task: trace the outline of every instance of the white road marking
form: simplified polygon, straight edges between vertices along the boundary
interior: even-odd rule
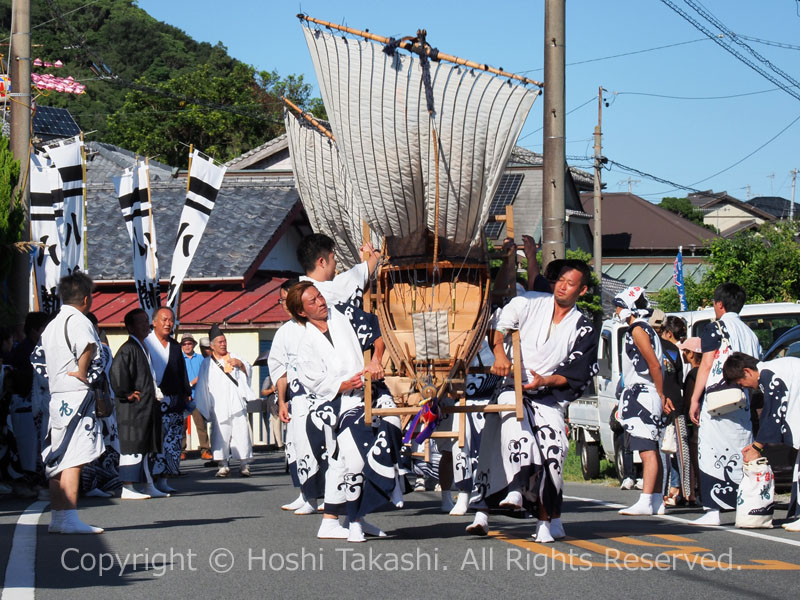
[[[37,532],[37,527],[44,508],[48,505],[50,501],[35,501],[20,515],[15,528],[9,558],[6,570],[1,600],[30,600],[34,599],[35,583],[35,571]]]
[[[692,525],[696,527],[708,530],[720,530],[748,537],[753,537],[789,545],[800,547],[800,540],[795,540],[778,537],[746,529],[741,529],[729,526],[709,527],[694,524],[692,520],[670,515],[652,515],[652,517]],[[589,498],[570,496],[564,495],[563,499],[598,504],[610,508],[616,509],[625,508],[625,505]]]

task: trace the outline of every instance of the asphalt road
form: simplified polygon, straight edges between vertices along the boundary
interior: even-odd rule
[[[49,515],[46,508],[37,526],[27,526],[36,542],[34,561],[19,561],[27,549],[22,536],[11,544],[18,520],[31,501],[0,499],[0,574],[16,584],[3,590],[3,600],[30,596],[31,590],[20,587],[28,569],[35,568],[35,597],[43,599],[142,598],[149,594],[172,598],[330,598],[403,597],[472,598],[486,595],[495,598],[520,598],[532,596],[680,598],[722,593],[725,598],[790,598],[800,586],[800,536],[780,529],[747,531],[724,528],[699,528],[683,522],[698,513],[678,508],[665,517],[621,517],[612,505],[633,503],[637,493],[599,485],[567,484],[564,522],[568,538],[553,544],[537,544],[529,538],[535,522],[506,515],[492,515],[492,532],[485,539],[464,534],[471,517],[449,517],[438,512],[438,492],[406,494],[405,507],[372,514],[369,520],[389,532],[389,537],[361,544],[316,540],[319,515],[299,517],[278,508],[296,496],[279,454],[257,454],[252,478],[215,479],[199,459],[184,462],[185,476],[171,483],[182,491],[171,498],[140,501],[81,499],[81,518],[107,529],[101,536],[48,535]],[[778,510],[776,524],[782,522],[785,509]],[[725,522],[731,523],[734,515],[723,515]],[[12,551],[17,558],[7,569]]]

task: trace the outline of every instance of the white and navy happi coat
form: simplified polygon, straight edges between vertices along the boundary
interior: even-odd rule
[[[211,423],[211,441],[213,460],[227,462],[232,458],[247,463],[253,458],[251,434],[247,410],[247,402],[257,397],[250,387],[251,369],[249,363],[230,353],[231,358],[238,358],[245,366],[245,371],[235,368],[226,374],[212,355],[203,360],[198,375],[198,381],[195,388],[195,399],[198,409],[206,420]]]
[[[100,420],[96,418],[94,393],[90,389],[90,385],[106,371],[108,355],[101,350],[101,344],[91,323],[81,312],[69,305],[63,305],[57,315],[48,325],[42,335],[42,339],[31,355],[32,364],[39,375],[47,379],[50,391],[49,426],[42,454],[46,475],[52,477],[66,469],[87,464],[103,454],[104,444]],[[87,384],[66,373],[77,371],[77,359],[90,343],[95,345],[95,351],[90,365]]]
[[[374,417],[372,423],[364,423],[363,390],[352,390],[341,395],[338,390],[341,383],[364,369],[363,351],[370,347],[380,336],[376,318],[350,305],[350,319],[336,308],[329,308],[328,329],[330,340],[313,324],[306,324],[303,340],[298,350],[298,391],[307,397],[310,423],[314,424],[324,439],[312,436],[312,426],[307,427],[313,451],[318,451],[324,442],[324,454],[319,458],[327,458],[328,467],[325,479],[325,513],[340,514],[345,511],[352,521],[378,508],[389,500],[397,481],[397,465],[401,447],[400,421],[398,417]],[[394,407],[394,401],[382,382],[374,382],[373,387],[373,406],[377,408]]]
[[[705,401],[701,408],[698,432],[698,456],[702,502],[708,508],[718,510],[735,510],[738,486],[743,476],[743,463],[741,450],[753,441],[749,397],[744,408],[719,416],[709,415]],[[762,353],[758,339],[752,331],[739,317],[737,313],[726,312],[718,321],[707,324],[701,335],[701,349],[703,353],[714,352],[714,361],[706,383],[706,394],[716,386],[722,385],[722,366],[730,354],[737,351],[757,357]]]
[[[755,440],[762,444],[784,444],[796,449],[800,448],[800,358],[786,357],[759,363],[759,386],[764,396],[764,405],[761,413],[758,433]],[[791,518],[800,515],[800,452],[794,467],[791,497],[787,516]]]
[[[633,332],[639,327],[646,333],[659,365],[663,362],[663,352],[661,342],[655,331],[644,318],[636,318],[625,333],[621,367],[624,386],[620,400],[621,422],[627,433],[634,437],[654,441],[658,440],[663,423],[662,414],[662,402],[657,392],[647,363],[633,339]]]
[[[297,380],[297,351],[305,332],[305,327],[292,319],[283,324],[276,333],[271,346],[268,361],[270,376],[275,383],[284,376],[287,381],[286,398],[291,419],[287,426],[285,443],[287,460],[293,483],[296,487],[300,487],[305,497],[311,500],[324,497],[324,476],[328,461],[323,458],[321,464],[317,459],[317,455],[312,451],[307,428],[309,417],[308,402]]]
[[[562,470],[568,447],[564,418],[564,407],[582,394],[591,377],[597,372],[597,338],[590,320],[575,307],[557,324],[553,326],[554,298],[550,293],[527,292],[510,301],[503,309],[497,321],[497,329],[501,331],[519,330],[523,371],[523,384],[528,382],[529,369],[543,376],[560,375],[566,378],[568,386],[561,388],[541,388],[524,393],[524,419],[518,422],[514,412],[486,414],[471,502],[473,508],[481,509],[495,505],[511,490],[522,492],[524,508],[534,512],[540,502],[549,515],[559,514],[562,502],[563,478]],[[509,375],[500,386],[496,401],[500,404],[514,404],[513,376]]]

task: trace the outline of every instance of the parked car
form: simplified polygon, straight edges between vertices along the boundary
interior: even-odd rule
[[[786,356],[800,358],[800,324],[793,327],[778,337],[763,355],[763,360],[767,361]]]

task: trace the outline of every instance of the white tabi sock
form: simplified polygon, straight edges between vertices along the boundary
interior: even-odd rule
[[[539,520],[537,526],[536,532],[532,535],[537,543],[553,543],[555,540],[551,533],[550,522],[546,520]]]
[[[505,498],[501,502],[500,500],[499,506],[503,508],[509,508],[517,510],[522,508],[522,496],[520,492],[514,490],[509,492]]]
[[[141,493],[135,490],[132,485],[128,486],[123,485],[120,498],[124,500],[143,500],[150,499],[150,495]]]
[[[169,493],[176,492],[177,490],[168,485],[168,477],[161,477],[156,481],[155,486],[156,488],[165,493]]]
[[[707,526],[721,526],[720,515],[720,510],[708,510],[704,515],[697,519],[692,522],[693,524]]]
[[[403,495],[403,487],[399,475],[396,474],[395,479],[395,485],[391,493],[391,501],[395,506],[397,508],[401,508],[404,506]]]
[[[348,542],[356,543],[365,542],[366,540],[361,525],[360,521],[354,521],[349,524],[348,535]]]
[[[459,492],[457,496],[457,500],[454,506],[449,513],[450,516],[462,516],[466,514],[468,509],[469,501],[469,492]]]
[[[144,492],[153,498],[165,498],[170,497],[170,494],[164,492],[160,490],[151,482],[146,485]]]
[[[553,518],[550,522],[550,533],[554,539],[563,539],[566,535],[562,522],[560,517],[558,518]]]
[[[488,524],[488,513],[481,511],[477,511],[473,522],[466,528],[466,532],[471,534],[484,536],[488,534],[489,529]]]
[[[294,514],[299,515],[308,515],[317,513],[317,508],[312,504],[308,502],[304,502],[301,506],[294,511]]]
[[[653,507],[652,494],[648,494],[642,493],[636,503],[630,507],[619,510],[619,514],[625,515],[636,516],[653,515]]]
[[[800,532],[800,519],[794,520],[796,521],[789,522],[782,524],[782,529],[783,527],[786,531],[795,532]]]
[[[317,536],[320,539],[348,539],[349,535],[348,529],[341,526],[339,523],[338,519],[329,519],[323,518]]]
[[[281,509],[287,511],[295,511],[301,507],[305,504],[305,500],[302,492],[295,500],[290,503],[281,506]]]
[[[363,517],[358,521],[364,534],[369,536],[378,537],[387,537],[386,533],[378,527],[368,522]],[[349,519],[345,519],[344,524],[345,529],[350,527],[350,523]]]
[[[63,520],[60,533],[65,534],[99,534],[104,532],[103,528],[94,527],[85,523],[80,520],[76,509],[71,509],[63,511]]]
[[[655,515],[664,515],[666,512],[666,507],[662,495],[654,493],[651,500],[653,513]]]

